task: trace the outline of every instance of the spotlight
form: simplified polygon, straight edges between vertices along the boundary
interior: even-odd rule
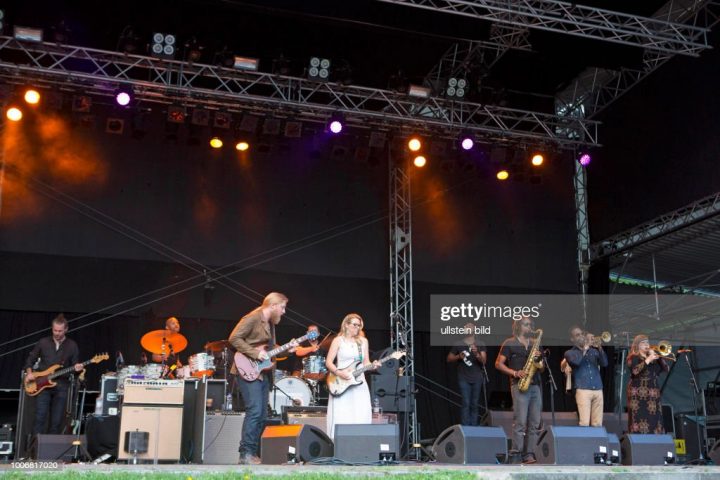
[[[422,155],[419,155],[414,158],[413,163],[416,167],[421,168],[425,166],[427,162],[427,158]]]
[[[461,98],[465,96],[466,89],[467,85],[467,80],[463,78],[458,79],[458,78],[453,77],[448,79],[448,85],[446,91],[446,95],[449,97],[454,97]]]
[[[156,57],[161,58],[166,58],[170,59],[174,58],[176,51],[176,37],[171,34],[164,34],[159,32],[152,35],[151,54]]]
[[[39,103],[40,99],[40,94],[37,90],[33,89],[27,89],[24,95],[24,98],[25,102],[31,105],[36,105]]]
[[[336,113],[331,116],[330,121],[328,125],[329,130],[334,134],[340,133],[343,129],[343,125],[344,119],[341,115]]]
[[[21,110],[16,107],[12,107],[7,110],[6,115],[9,120],[16,122],[20,120],[21,120],[23,115]]]
[[[115,99],[117,103],[121,106],[125,106],[129,105],[132,99],[132,96],[129,90],[123,89],[118,89],[116,92]]]
[[[508,179],[509,178],[509,174],[507,170],[501,170],[497,173],[496,177],[500,180],[503,181]]]
[[[331,64],[330,59],[316,57],[312,57],[310,60],[308,69],[307,74],[309,79],[317,80],[322,81],[328,81],[329,77],[329,71]]]
[[[422,144],[419,138],[415,137],[412,137],[408,142],[408,147],[410,151],[416,152],[418,151],[422,148]]]
[[[591,158],[590,154],[586,153],[582,153],[579,158],[578,160],[580,164],[584,167],[587,167],[591,162]]]
[[[467,151],[472,149],[474,145],[474,140],[469,136],[464,136],[461,141],[461,145],[462,149]]]
[[[249,143],[245,141],[239,141],[238,143],[237,141],[235,148],[239,151],[247,151],[249,148]]]
[[[431,95],[431,89],[426,87],[410,84],[408,87],[408,95],[412,97],[421,98],[429,98]]]
[[[222,147],[223,146],[223,142],[222,141],[219,137],[215,136],[216,137],[212,137],[209,143],[212,148],[218,149]]]
[[[38,28],[24,27],[15,25],[13,31],[13,35],[15,39],[19,41],[36,42],[38,43],[43,41],[43,30]]]
[[[544,156],[541,154],[538,153],[534,154],[531,160],[532,165],[538,167],[536,166],[541,166],[544,162]]]
[[[233,68],[240,70],[244,70],[257,71],[259,67],[259,60],[255,58],[237,56],[233,56]]]

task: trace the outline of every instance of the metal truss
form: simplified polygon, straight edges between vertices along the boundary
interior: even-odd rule
[[[593,261],[603,257],[614,255],[635,247],[648,241],[720,213],[720,192],[718,192],[672,212],[660,216],[650,221],[631,229],[591,245],[590,252]]]
[[[702,50],[709,48],[706,36],[707,28],[679,23],[657,18],[649,18],[553,0],[378,0],[382,2],[402,5],[524,27],[562,33],[620,44],[636,46],[651,50],[669,53],[697,56]],[[694,3],[705,3],[698,0]]]
[[[604,109],[630,89],[673,57],[670,53],[646,49],[643,55],[642,69],[623,68],[619,70],[611,70],[592,67],[585,70],[565,89],[556,95],[556,113],[563,115],[572,110],[578,111],[582,109],[585,118],[593,118]],[[702,25],[708,28],[715,26],[720,20],[720,2],[716,1],[672,0],[656,12],[653,18],[666,19],[676,22],[690,23],[694,25]]]
[[[580,292],[582,296],[583,310],[583,326],[587,321],[587,298],[589,278],[590,261],[589,248],[590,244],[589,227],[587,209],[587,171],[575,157],[574,162],[575,167],[574,182],[576,217],[577,252],[579,280]]]
[[[392,350],[405,350],[406,354],[400,361],[402,375],[409,377],[414,385],[414,331],[413,308],[412,251],[411,244],[412,234],[411,211],[411,185],[410,178],[402,166],[396,163],[390,150],[389,157],[390,216],[389,221],[390,243],[390,298],[391,344]],[[411,447],[419,442],[419,437],[415,395],[408,392],[411,397],[411,406],[406,424],[406,437]],[[414,386],[409,386],[410,391],[414,391]]]
[[[227,111],[253,111],[292,115],[301,120],[324,122],[335,112],[346,114],[346,121],[359,127],[385,129],[390,128],[413,129],[442,138],[454,138],[462,131],[471,131],[483,139],[514,142],[548,142],[564,149],[579,145],[597,145],[598,122],[563,117],[558,115],[434,98],[418,98],[391,91],[355,86],[349,86],[259,72],[249,72],[215,66],[168,60],[65,45],[19,42],[9,37],[0,37],[0,77],[11,83],[35,83],[80,89],[88,94],[113,95],[118,85],[132,85],[136,98],[149,102],[202,105]]]

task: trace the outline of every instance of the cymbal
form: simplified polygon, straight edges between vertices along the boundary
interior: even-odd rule
[[[216,341],[205,343],[204,349],[214,352],[220,352],[227,348],[228,349],[233,349],[232,345],[230,344],[228,340],[220,340]]]
[[[329,332],[323,339],[320,344],[320,350],[322,350],[326,352],[330,350],[330,346],[336,335],[335,335],[331,332]]]
[[[171,350],[175,353],[178,353],[182,351],[186,348],[188,343],[186,337],[179,333],[173,333],[166,330],[157,330],[146,333],[141,339],[141,344],[143,348],[152,353],[159,354],[165,353],[169,354]]]

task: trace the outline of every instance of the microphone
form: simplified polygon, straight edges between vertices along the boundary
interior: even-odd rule
[[[123,355],[121,351],[117,351],[116,354],[116,368],[119,369],[121,365],[124,365],[124,359]]]

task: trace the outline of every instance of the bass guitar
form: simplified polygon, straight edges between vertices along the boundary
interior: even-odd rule
[[[314,340],[319,336],[318,332],[313,330],[301,337],[267,352],[268,358],[261,361],[252,359],[237,351],[234,356],[234,362],[240,376],[247,381],[253,381],[257,379],[261,373],[272,368],[275,364],[271,359],[277,355],[289,349],[306,340]],[[266,347],[263,346],[259,348],[264,351]]]
[[[338,371],[348,372],[352,374],[351,379],[347,380],[336,374],[329,373],[327,377],[326,382],[330,394],[336,397],[340,396],[352,387],[359,385],[364,382],[359,378],[364,372],[374,368],[373,363],[362,367],[360,361],[356,361]],[[380,359],[379,362],[381,364],[390,359],[400,359],[405,355],[405,351],[396,351],[389,355]]]
[[[24,380],[24,389],[27,395],[32,396],[36,396],[44,390],[55,386],[56,384],[53,379],[67,375],[75,370],[75,365],[60,369],[61,365],[56,364],[43,371],[33,372],[34,380]],[[83,367],[92,363],[96,364],[109,358],[108,353],[103,353],[96,355],[89,360],[82,363]]]

